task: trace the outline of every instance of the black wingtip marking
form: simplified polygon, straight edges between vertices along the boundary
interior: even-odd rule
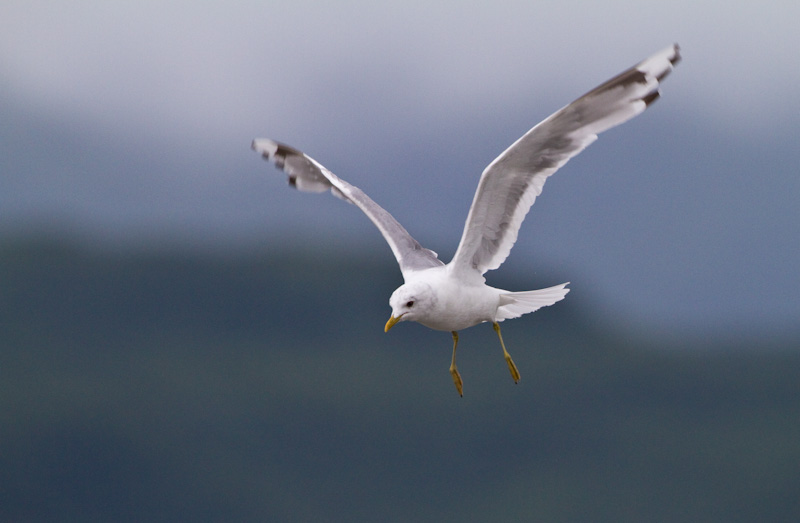
[[[642,99],[648,107],[655,101],[660,97],[660,92],[657,90],[652,92],[643,98]]]
[[[288,179],[288,183],[291,187],[296,189],[297,187],[297,177],[295,176],[289,176]]]
[[[275,154],[285,157],[288,156],[303,156],[303,153],[298,150],[286,145],[275,141],[276,147],[277,145]]]
[[[680,47],[676,42],[674,45],[674,54],[672,58],[670,60],[671,64],[674,66],[681,61],[682,57],[680,53]]]
[[[672,70],[682,59],[680,52],[680,46],[676,43],[673,47],[674,52],[672,56],[669,60],[672,68],[668,69],[661,75],[657,79],[660,81],[668,75]]]
[[[682,58],[680,52],[680,48],[678,44],[674,44],[673,48],[674,54],[668,59],[672,67],[668,68],[656,77],[660,83],[665,77],[669,75],[674,67],[680,62]]]
[[[602,84],[586,94],[582,97],[593,96],[608,90],[614,89],[620,87],[625,87],[635,83],[647,84],[647,77],[645,73],[633,67],[623,72]]]
[[[618,85],[626,86],[635,83],[647,84],[647,78],[646,74],[636,68],[632,68],[625,72],[621,74],[616,77],[616,82],[608,82],[613,86],[620,86]]]
[[[302,157],[305,155],[300,151],[284,144],[275,141],[276,149],[271,159],[278,169],[284,170],[287,159],[291,157]],[[296,186],[296,176],[294,179],[290,179],[290,185]]]

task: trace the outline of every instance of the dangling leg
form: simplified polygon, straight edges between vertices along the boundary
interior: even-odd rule
[[[494,329],[498,336],[504,353],[504,356],[511,374],[516,384],[520,379],[520,375],[510,355],[507,351],[505,347],[501,333],[499,324],[495,321],[493,324]]]
[[[455,360],[456,356],[456,351],[458,340],[458,334],[456,331],[452,331],[452,335],[454,343],[452,360],[450,368],[450,372],[459,395],[463,397],[462,387],[463,383],[459,373],[457,369]]]

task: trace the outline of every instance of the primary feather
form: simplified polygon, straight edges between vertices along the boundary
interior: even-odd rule
[[[547,178],[594,141],[599,133],[624,122],[640,113],[659,96],[659,83],[673,68],[680,59],[679,48],[676,44],[652,56],[594,89],[558,111],[531,129],[495,159],[483,172],[470,209],[459,246],[450,264],[454,270],[466,273],[476,271],[481,274],[499,267],[509,254],[524,218],[540,193]]]

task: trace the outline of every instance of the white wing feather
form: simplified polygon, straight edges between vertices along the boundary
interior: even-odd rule
[[[449,267],[465,276],[479,274],[498,268],[509,254],[525,216],[541,191],[547,178],[594,141],[599,133],[622,123],[643,112],[659,95],[659,83],[670,72],[680,59],[679,48],[676,44],[652,56],[594,89],[549,117],[530,130],[493,161],[483,172],[469,213],[458,249]]]
[[[437,257],[436,253],[423,247],[395,220],[393,216],[367,196],[363,191],[341,179],[312,158],[298,150],[268,139],[257,139],[252,142],[252,148],[288,175],[290,185],[301,191],[310,192],[322,192],[329,190],[336,196],[359,207],[376,226],[380,231],[393,252],[404,276],[411,272],[444,265]]]

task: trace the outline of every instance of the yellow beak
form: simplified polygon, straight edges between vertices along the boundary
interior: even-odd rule
[[[388,332],[395,324],[399,322],[402,316],[401,314],[399,317],[393,317],[395,316],[391,315],[385,326],[385,332]]]

